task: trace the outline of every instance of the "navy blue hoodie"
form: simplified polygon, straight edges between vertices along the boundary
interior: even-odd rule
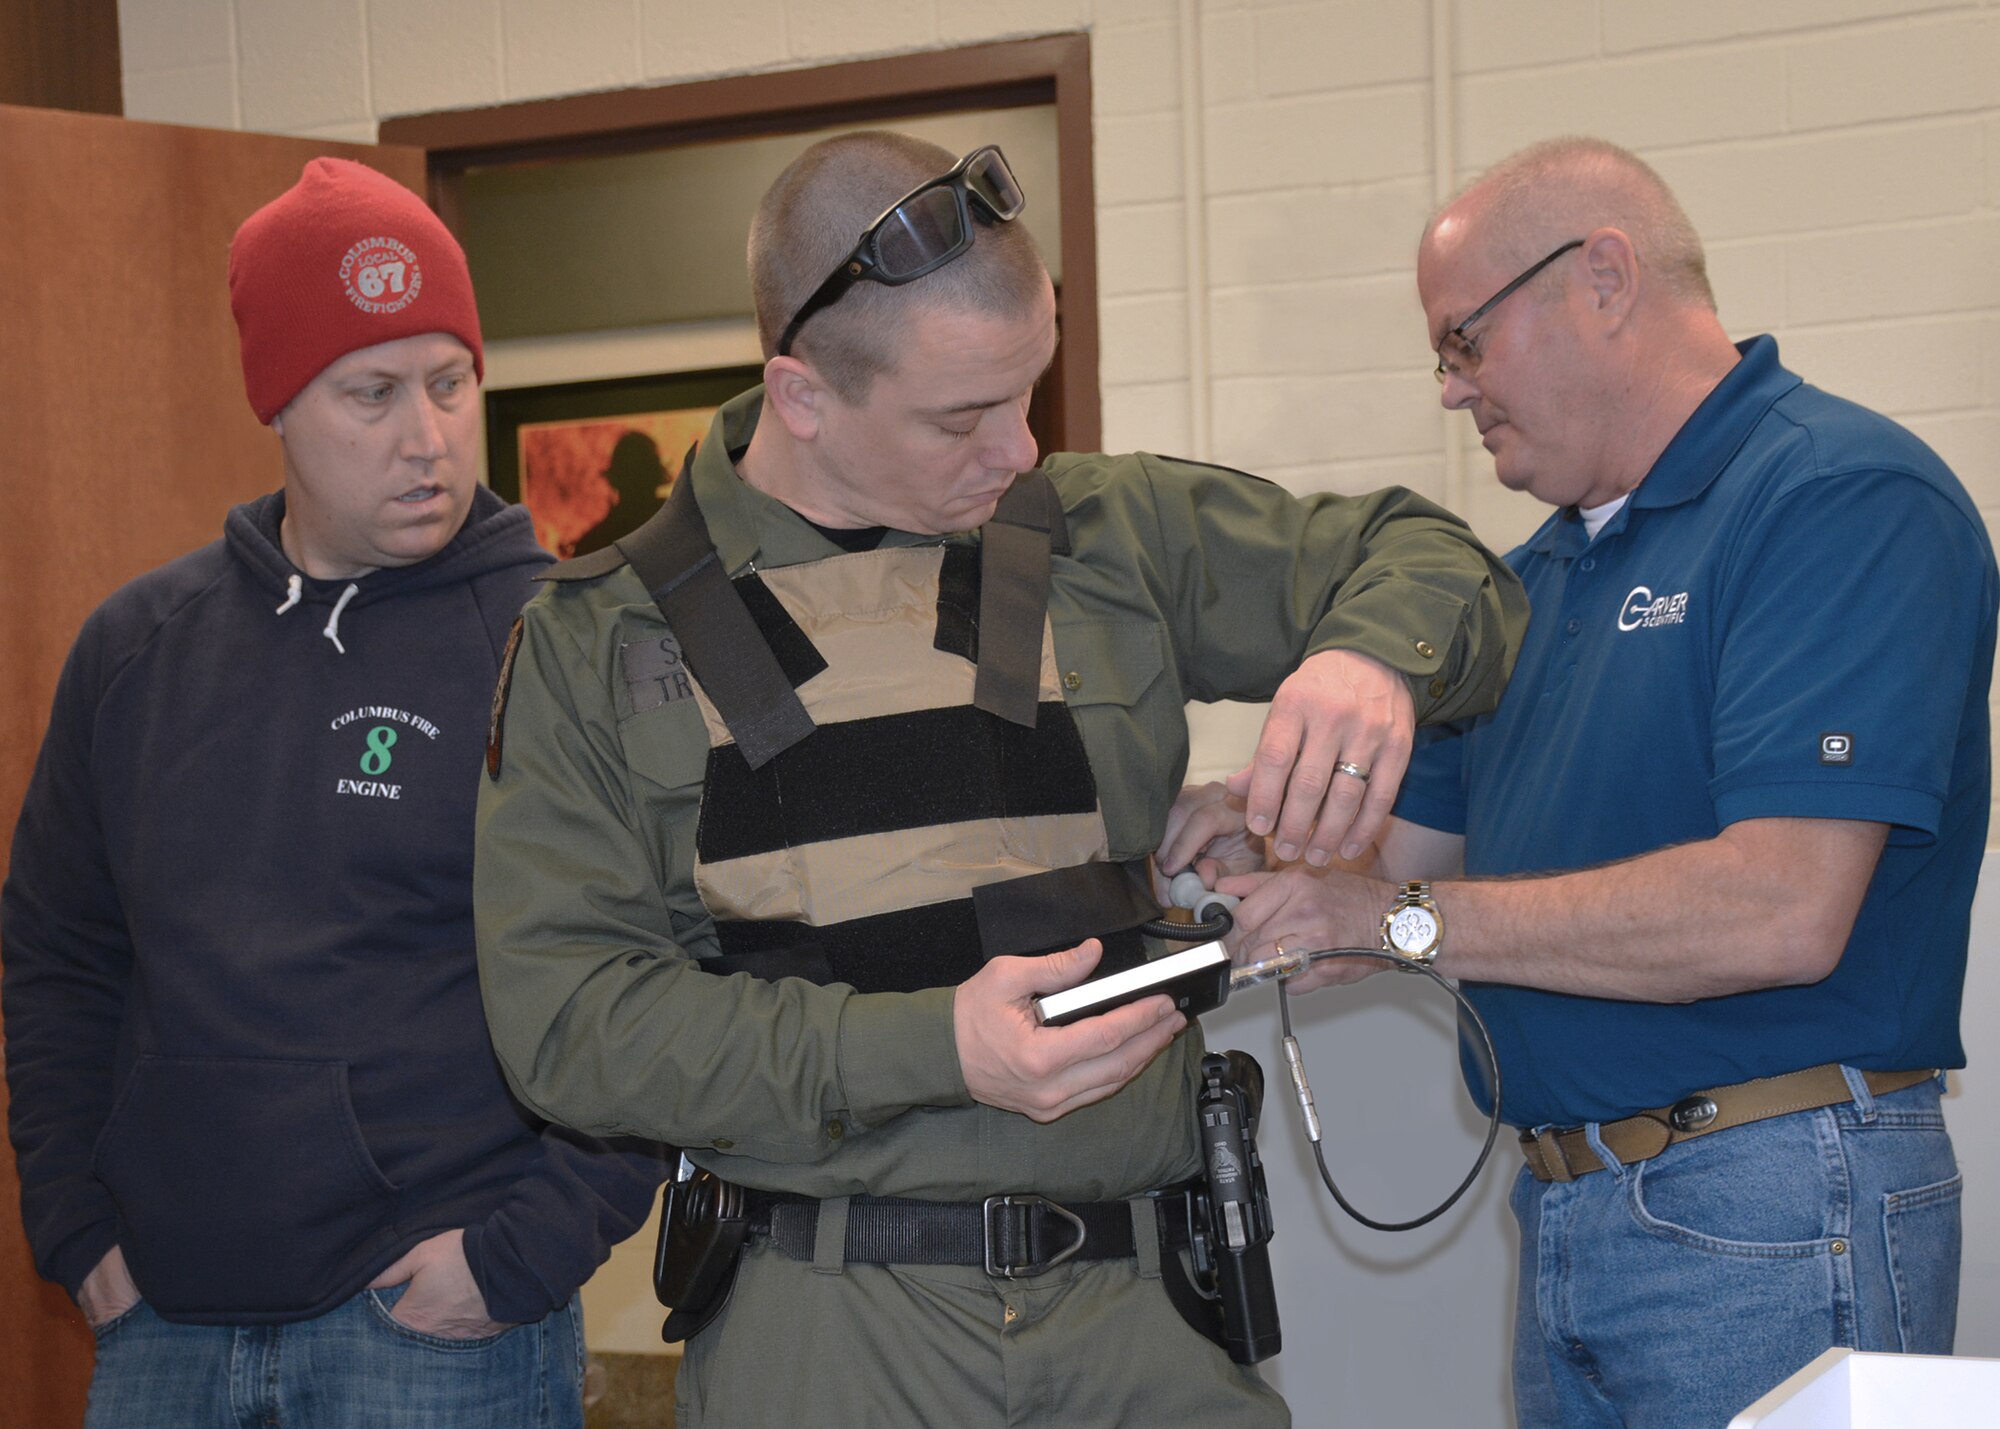
[[[456,1226],[492,1318],[528,1322],[561,1305],[646,1214],[664,1168],[650,1147],[613,1148],[531,1120],[509,1096],[488,1039],[476,976],[471,900],[473,820],[490,700],[507,631],[547,558],[535,545],[528,516],[480,489],[463,530],[432,559],[343,583],[302,579],[278,545],[282,492],[232,510],[221,540],[126,585],[90,617],[70,654],[16,836],[0,911],[11,1119],[28,1230],[40,1272],[72,1291],[115,1243],[149,1304],[168,1319],[216,1324],[310,1318],[349,1298],[418,1240]]]

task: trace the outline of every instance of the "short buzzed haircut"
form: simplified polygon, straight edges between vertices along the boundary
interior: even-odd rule
[[[795,312],[850,253],[864,229],[917,185],[950,171],[957,157],[935,144],[890,131],[865,131],[831,138],[809,148],[781,174],[761,200],[749,233],[748,262],[760,341],[766,359],[776,355],[779,339]],[[896,367],[900,337],[915,312],[943,308],[1010,317],[1029,313],[1049,280],[1036,245],[1021,222],[983,223],[975,216],[973,248],[942,267],[907,284],[893,286],[866,280],[855,283],[836,303],[817,312],[794,338],[793,352],[813,366],[844,401],[863,401],[875,376]]]
[[[1702,241],[1674,194],[1658,173],[1635,154],[1605,140],[1569,135],[1536,143],[1503,159],[1460,191],[1425,227],[1426,240],[1442,214],[1475,190],[1486,204],[1480,231],[1499,257],[1524,269],[1561,243],[1603,227],[1616,227],[1631,237],[1641,265],[1678,301],[1715,310]]]

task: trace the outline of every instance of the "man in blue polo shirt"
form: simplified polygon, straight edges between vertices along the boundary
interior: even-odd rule
[[[1948,1354],[1957,1310],[1960,1181],[1940,1110],[1940,1069],[1964,1065],[1957,1023],[1989,798],[1988,691],[1995,637],[1996,566],[1980,517],[1947,466],[1906,430],[1789,374],[1769,336],[1732,345],[1716,316],[1698,239],[1666,185],[1633,155],[1593,140],[1557,140],[1508,158],[1439,213],[1423,236],[1417,277],[1446,406],[1471,413],[1503,483],[1559,508],[1508,561],[1525,579],[1535,616],[1511,686],[1497,712],[1443,732],[1414,759],[1371,877],[1304,867],[1237,878],[1240,952],[1377,944],[1465,981],[1500,1050],[1505,1118],[1524,1130],[1513,1206],[1523,1231],[1513,1379],[1522,1425],[1716,1427],[1830,1345]],[[1186,795],[1160,863],[1171,874],[1230,820],[1215,786]],[[1294,986],[1362,977],[1382,964],[1323,963]]]

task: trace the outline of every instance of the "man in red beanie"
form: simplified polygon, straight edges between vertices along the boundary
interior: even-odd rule
[[[470,901],[472,815],[492,691],[510,625],[545,562],[526,519],[477,484],[481,333],[464,254],[434,214],[402,186],[352,162],[322,158],[237,232],[228,272],[250,404],[283,442],[283,489],[229,512],[222,539],[124,586],[87,621],[65,667],[0,898],[11,1119],[25,1219],[40,1271],[72,1292],[98,1338],[88,1424],[125,1428],[247,1421],[328,1426],[581,1425],[579,1285],[645,1216],[663,1167],[651,1146],[614,1147],[539,1124],[509,1094],[488,1041],[477,983]]]

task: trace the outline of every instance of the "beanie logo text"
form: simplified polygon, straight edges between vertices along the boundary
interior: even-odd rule
[[[372,314],[389,314],[401,311],[416,299],[422,287],[422,275],[414,252],[405,244],[390,237],[370,237],[362,240],[349,249],[340,264],[340,276],[347,296],[361,311]]]

